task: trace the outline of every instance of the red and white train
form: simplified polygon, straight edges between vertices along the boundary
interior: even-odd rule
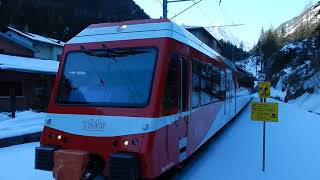
[[[247,73],[241,70],[207,46],[186,30],[167,19],[151,19],[116,23],[96,24],[90,26],[78,34],[65,45],[59,70],[49,105],[49,112],[41,138],[41,146],[36,148],[36,154],[35,165],[36,169],[53,171],[55,178],[60,179],[96,178],[105,176],[111,179],[153,179],[177,165],[193,154],[196,150],[225,125],[250,101],[253,84],[253,77]]]

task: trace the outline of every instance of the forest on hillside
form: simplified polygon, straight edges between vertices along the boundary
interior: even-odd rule
[[[239,47],[235,45],[229,41],[227,41],[222,39],[218,41],[222,44],[221,55],[223,56],[230,60],[234,61],[235,62],[242,60],[250,56],[250,54],[246,51],[244,49],[243,43],[241,43],[240,47]]]
[[[110,0],[89,0],[91,1],[83,0],[0,0],[0,24],[6,26],[10,25],[21,30],[27,31],[46,36],[66,41],[91,24],[96,23],[110,22],[151,18],[132,0],[122,0],[118,1]]]

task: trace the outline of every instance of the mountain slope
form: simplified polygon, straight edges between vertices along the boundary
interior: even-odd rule
[[[305,24],[312,25],[318,24],[320,20],[320,16],[318,13],[320,10],[320,6],[319,4],[309,7],[299,15],[288,21],[282,24],[276,29],[278,33],[284,36],[284,37],[289,36],[295,32],[298,28]]]

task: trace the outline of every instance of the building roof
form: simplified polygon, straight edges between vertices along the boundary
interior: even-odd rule
[[[56,74],[58,70],[59,64],[59,62],[52,60],[45,60],[33,58],[29,58],[17,56],[13,56],[0,54],[0,69],[5,70],[15,71],[22,72],[34,73],[51,74]]]
[[[212,38],[213,39],[217,42],[219,46],[223,47],[223,46],[219,41],[219,40],[212,35],[205,27],[197,26],[189,26],[183,25],[183,27],[189,31],[196,30],[204,32],[207,36]]]
[[[63,47],[65,43],[59,40],[54,39],[38,35],[32,33],[24,32],[23,32],[12,27],[8,27],[8,30],[14,31],[14,32],[19,34],[31,40],[40,42],[44,43],[53,44],[51,45],[61,46]]]
[[[38,50],[37,50],[31,46],[26,44],[21,41],[17,40],[14,38],[12,38],[12,37],[5,34],[1,32],[0,33],[0,37],[5,38],[5,39],[14,43],[33,52],[38,52]]]

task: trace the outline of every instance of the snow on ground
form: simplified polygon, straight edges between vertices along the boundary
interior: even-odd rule
[[[0,114],[0,139],[10,137],[28,134],[34,133],[43,131],[42,130],[44,125],[44,121],[46,117],[46,113],[41,113],[30,111],[25,111],[21,112],[17,112],[16,114],[16,118],[12,119],[8,117],[8,116],[4,114]]]
[[[293,105],[279,102],[279,123],[267,123],[266,128],[266,172],[261,172],[262,162],[262,122],[255,122],[250,120],[250,111],[249,106],[218,136],[213,139],[213,140],[198,157],[188,163],[186,167],[178,174],[173,179],[193,180],[195,179],[208,180],[214,179],[221,180],[275,180],[282,179],[299,180],[303,179],[312,180],[316,180],[320,179],[320,173],[319,169],[320,161],[320,143],[319,139],[320,131],[320,116],[312,113],[309,113]],[[52,173],[43,171],[34,170],[34,148],[40,143],[32,143],[0,149],[0,162],[5,162],[0,165],[0,179],[20,180],[21,179],[46,180],[52,180]],[[258,101],[257,97],[254,101]]]
[[[286,94],[286,92],[282,92],[281,90],[273,88],[272,86],[271,89],[271,95],[269,95],[273,98],[279,98],[279,100],[284,101]]]
[[[246,71],[250,73],[255,77],[257,77],[258,72],[261,70],[260,60],[260,56],[252,56],[248,57],[248,58],[236,63],[239,67]],[[257,63],[258,61],[258,65]]]
[[[308,111],[314,112],[320,114],[320,90],[318,90],[318,91],[312,94],[306,93],[296,99],[292,100],[291,100],[287,103],[292,104],[293,104],[299,107]]]
[[[3,180],[53,180],[51,172],[36,170],[34,168],[34,148],[40,144],[38,143],[31,143],[27,144],[20,145],[4,148],[0,148],[0,179]]]
[[[247,107],[233,123],[218,137],[214,139],[211,143],[198,158],[188,164],[181,173],[176,176],[175,179],[191,180],[195,179],[210,180],[208,179],[227,180],[232,180],[236,179],[243,180],[278,180],[282,179],[299,180],[303,179],[312,180],[316,180],[320,179],[320,173],[319,169],[320,161],[320,143],[319,139],[320,131],[320,116],[307,112],[292,105],[279,102],[279,123],[266,123],[266,171],[262,173],[262,132],[263,122],[255,122],[250,120],[250,109]],[[255,101],[259,101],[256,97]]]

